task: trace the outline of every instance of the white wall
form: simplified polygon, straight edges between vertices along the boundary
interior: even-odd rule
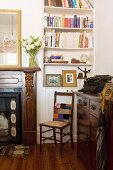
[[[106,74],[113,75],[113,11],[113,1],[111,0],[108,1],[108,2],[105,0],[95,0],[95,35],[95,56],[96,54],[95,63],[95,73],[98,74]]]
[[[96,5],[95,16],[95,28],[96,26],[95,33],[95,55],[96,53],[95,62],[95,73],[98,74],[113,74],[112,61],[113,61],[112,57],[113,53],[113,34],[112,36],[113,30],[113,19],[112,14],[113,4],[112,0],[108,3],[104,0],[100,0],[98,1],[96,0],[95,5]],[[43,6],[42,4],[43,0],[9,0],[2,0],[4,1],[0,1],[0,8],[3,9],[20,9],[22,12],[22,39],[26,36],[32,35],[36,35],[42,37],[43,30],[42,27]],[[37,89],[37,125],[41,122],[49,120],[52,116],[53,94],[54,90],[57,90],[62,91],[62,90],[66,91],[66,88],[60,88],[56,89],[52,88],[44,88],[43,85],[43,72],[42,70],[38,72]],[[25,53],[23,48],[22,53],[22,65],[24,66],[28,66],[28,57],[26,53]],[[38,62],[41,69],[43,68],[42,61],[42,50],[38,55]],[[74,136],[76,139],[76,108],[75,106],[74,121]],[[39,141],[39,127],[37,126],[38,141]]]

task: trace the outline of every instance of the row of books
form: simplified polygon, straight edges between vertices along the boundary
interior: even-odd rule
[[[44,0],[44,5],[47,6],[49,6],[62,7],[67,8],[93,8],[94,7],[94,3],[93,0]]]
[[[44,13],[44,26],[47,27],[47,26],[54,27],[61,27],[76,28],[93,28],[93,18],[88,16],[81,16],[73,15],[75,16],[61,15],[55,15],[47,13]]]
[[[63,32],[52,30],[52,32],[46,32],[45,35],[45,46],[48,47],[52,47],[67,48],[73,49],[74,48],[93,48],[94,45],[93,40],[93,36],[92,34],[88,32],[88,34],[85,30],[83,33],[79,32]]]

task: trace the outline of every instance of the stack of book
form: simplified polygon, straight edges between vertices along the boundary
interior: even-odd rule
[[[63,59],[63,55],[56,54],[52,54],[50,57],[50,62],[53,63],[68,63],[68,61],[64,61]]]
[[[74,15],[55,15],[48,13],[44,13],[44,26],[47,27],[60,27],[75,28],[93,28],[93,18],[86,15],[82,16]]]
[[[94,6],[93,0],[44,0],[44,5],[47,6],[54,6],[58,7],[71,8],[93,8]]]
[[[90,33],[85,31],[83,32],[62,32],[53,30],[52,32],[46,32],[45,35],[45,46],[48,47],[52,47],[67,48],[93,48],[94,44],[93,46],[93,35]]]

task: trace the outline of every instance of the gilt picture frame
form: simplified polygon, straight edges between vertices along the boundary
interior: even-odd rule
[[[77,85],[77,75],[76,70],[62,70],[63,83],[63,87],[76,87]]]
[[[61,87],[62,85],[62,78],[61,74],[46,74],[46,87]]]

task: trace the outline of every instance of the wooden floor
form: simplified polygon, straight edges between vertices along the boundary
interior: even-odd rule
[[[53,144],[44,144],[43,147],[42,151],[40,154],[39,145],[31,147],[30,156],[26,157],[22,157],[4,158],[0,158],[0,170],[86,170],[79,158],[77,158],[76,151],[76,146],[74,146],[74,149],[72,149],[70,144],[66,144],[63,149],[63,158],[60,157],[60,150],[59,146],[60,145],[56,146]]]

